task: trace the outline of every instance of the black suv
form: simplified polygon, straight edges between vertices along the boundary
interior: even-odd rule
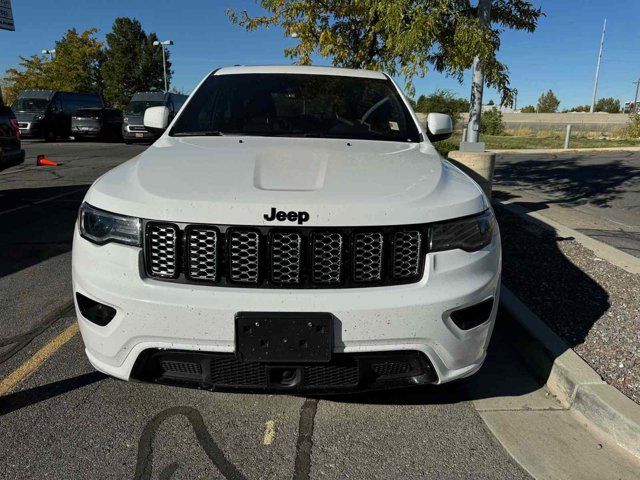
[[[24,162],[25,156],[25,152],[21,148],[20,134],[16,117],[11,109],[5,106],[0,101],[0,169],[19,164]]]

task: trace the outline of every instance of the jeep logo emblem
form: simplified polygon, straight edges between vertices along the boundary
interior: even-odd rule
[[[310,216],[308,212],[304,211],[298,211],[300,212],[292,211],[287,212],[283,211],[277,211],[275,207],[272,207],[270,213],[263,216],[265,220],[270,222],[275,220],[279,221],[283,221],[296,222],[300,225],[304,223],[309,220]]]

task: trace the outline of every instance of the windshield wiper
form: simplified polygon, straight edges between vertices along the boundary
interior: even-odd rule
[[[216,130],[210,130],[208,131],[190,131],[173,133],[172,136],[177,137],[186,137],[207,136],[221,136],[225,135],[221,132]]]

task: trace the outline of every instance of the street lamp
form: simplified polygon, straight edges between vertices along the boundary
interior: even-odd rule
[[[42,54],[44,55],[48,55],[50,56],[50,60],[52,60],[56,52],[56,50],[54,49],[48,49],[50,50],[44,49],[46,50],[42,50]]]
[[[165,47],[174,45],[174,42],[171,40],[162,41],[162,42],[156,40],[153,43],[154,46],[161,46],[162,48],[163,67],[164,75],[164,88],[165,94],[168,90],[167,75],[166,65],[166,62]]]

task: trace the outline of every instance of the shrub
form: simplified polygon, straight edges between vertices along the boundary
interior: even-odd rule
[[[602,98],[598,100],[595,106],[595,112],[618,113],[621,111],[620,101],[611,97],[606,98]]]
[[[630,116],[629,122],[627,126],[627,135],[632,138],[636,138],[640,137],[640,114],[635,113]]]
[[[538,107],[537,109],[538,113],[555,113],[557,110],[560,103],[559,99],[555,95],[552,91],[553,90],[549,90],[540,96],[538,100]]]
[[[530,105],[526,106],[521,109],[521,113],[535,113],[536,110],[534,106],[533,105]]]
[[[437,90],[428,96],[422,95],[418,98],[415,111],[423,113],[443,113],[451,116],[454,125],[460,120],[460,114],[469,110],[469,102],[465,99],[456,97],[455,93],[449,90]]]
[[[503,117],[501,112],[495,108],[491,110],[482,113],[481,118],[481,132],[488,135],[502,135],[505,130],[505,126],[503,121]]]

